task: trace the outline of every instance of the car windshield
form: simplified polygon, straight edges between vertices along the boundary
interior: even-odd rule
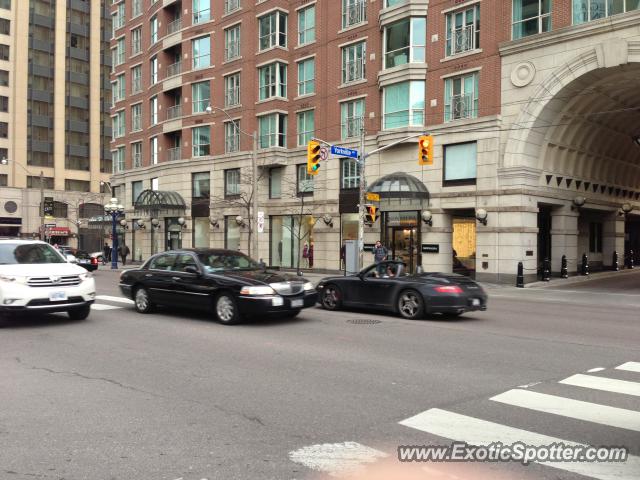
[[[31,264],[54,263],[66,263],[66,259],[50,245],[41,243],[25,244],[15,243],[5,243],[0,245],[0,264],[8,265],[9,264]]]
[[[260,265],[249,257],[241,253],[215,252],[209,253],[201,253],[197,255],[208,273],[222,272],[228,270],[252,270],[259,269]]]

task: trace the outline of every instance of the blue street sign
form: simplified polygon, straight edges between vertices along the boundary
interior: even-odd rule
[[[358,151],[356,150],[350,149],[343,147],[332,145],[331,148],[331,153],[332,155],[336,155],[344,157],[354,158],[358,158]]]

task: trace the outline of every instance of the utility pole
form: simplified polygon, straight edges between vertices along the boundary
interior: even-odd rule
[[[44,175],[42,169],[39,176],[40,190],[40,209],[41,225],[40,227],[42,239],[46,241],[45,229],[44,224],[45,224],[44,201]]]
[[[358,234],[359,244],[358,246],[359,250],[358,272],[364,267],[364,228],[366,183],[365,174],[365,162],[366,158],[365,149],[365,139],[364,120],[362,117],[360,127],[360,143],[359,158],[358,162],[360,171],[359,174],[359,195],[358,216],[359,236]]]
[[[250,230],[253,235],[252,241],[253,245],[252,249],[253,251],[253,258],[259,261],[258,223],[258,170],[257,161],[258,139],[257,131],[254,130],[253,135],[252,166],[252,193],[253,215],[253,219],[250,219],[251,225]]]

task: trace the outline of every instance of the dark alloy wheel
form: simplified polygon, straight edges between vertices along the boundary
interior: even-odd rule
[[[153,310],[154,306],[151,301],[149,295],[148,291],[143,287],[139,287],[135,290],[134,299],[134,305],[137,312],[142,313],[149,313]]]
[[[238,324],[241,320],[240,314],[234,297],[230,293],[222,292],[214,299],[214,312],[218,321],[223,324],[228,325]]]
[[[75,320],[85,320],[89,315],[91,310],[90,305],[85,305],[85,306],[73,309],[68,311],[67,313],[70,319]]]
[[[329,284],[324,287],[321,298],[322,307],[331,311],[339,310],[342,304],[341,297],[341,293],[337,286],[332,284]]]
[[[406,290],[401,292],[397,301],[397,309],[401,316],[408,319],[415,319],[423,317],[424,307],[423,298],[416,290]]]

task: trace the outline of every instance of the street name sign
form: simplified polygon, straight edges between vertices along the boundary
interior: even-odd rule
[[[331,148],[331,154],[334,155],[351,158],[358,158],[358,151],[353,149],[349,149],[347,148],[334,145],[332,145]]]

